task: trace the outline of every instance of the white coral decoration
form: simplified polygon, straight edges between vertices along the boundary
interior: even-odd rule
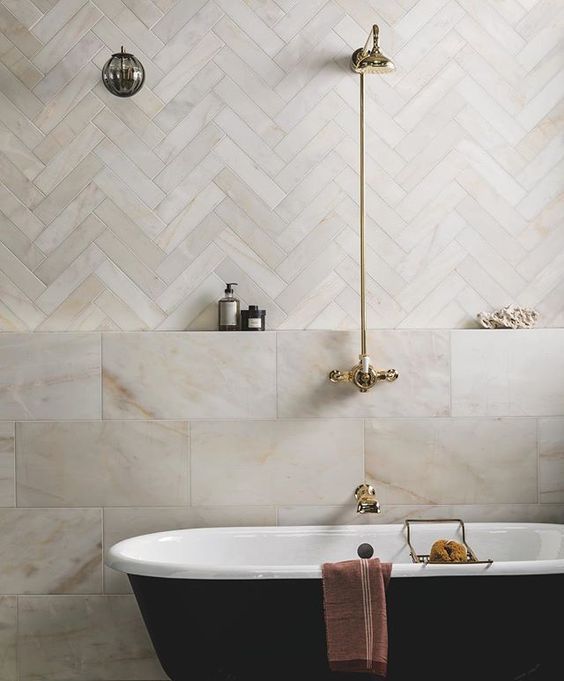
[[[516,306],[509,305],[491,313],[482,312],[478,313],[477,317],[482,326],[489,329],[501,328],[522,329],[533,328],[539,316],[538,312],[531,308],[523,308]]]

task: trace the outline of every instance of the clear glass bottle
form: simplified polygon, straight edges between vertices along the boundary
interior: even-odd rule
[[[234,296],[234,291],[232,287],[238,284],[233,282],[231,283],[226,283],[225,295],[218,303],[218,327],[219,331],[236,331],[239,329],[240,309],[240,300]]]

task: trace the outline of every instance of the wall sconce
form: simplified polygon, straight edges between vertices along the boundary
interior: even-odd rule
[[[102,79],[105,86],[113,95],[120,97],[130,97],[137,93],[143,86],[145,78],[145,72],[141,63],[134,55],[125,52],[122,45],[120,53],[116,53],[107,61],[102,70]]]

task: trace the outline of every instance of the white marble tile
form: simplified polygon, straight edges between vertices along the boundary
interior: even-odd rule
[[[92,33],[88,32],[74,46],[58,63],[39,83],[33,90],[35,95],[41,99],[45,103],[52,101],[57,95],[85,65],[91,61],[97,53],[103,47],[103,43]]]
[[[153,28],[153,32],[164,42],[169,42],[176,34],[198,11],[205,3],[205,0],[193,0],[189,3],[183,2],[174,3],[174,2],[169,3],[168,12]]]
[[[107,259],[100,264],[96,270],[96,274],[103,283],[129,306],[133,312],[145,322],[148,328],[159,325],[163,320],[164,314],[157,304],[152,301],[113,261]]]
[[[74,326],[85,309],[90,308],[92,301],[98,297],[104,289],[102,282],[96,276],[92,274],[81,284],[76,288],[65,302],[57,308],[53,314],[49,317],[39,326],[39,330],[52,332],[61,329],[68,329]]]
[[[44,44],[53,38],[56,34],[76,13],[86,2],[86,0],[47,0],[40,3],[36,2],[35,4],[42,8],[45,14],[41,20],[32,27],[32,33]]]
[[[102,141],[104,137],[101,131],[92,124],[88,124],[84,129],[81,134],[74,139],[72,143],[64,147],[61,151],[45,168],[34,180],[38,187],[46,194],[50,193],[69,173],[81,161]]]
[[[46,423],[22,423],[17,425],[17,490],[19,506],[173,506],[189,503],[188,467],[189,447],[188,423],[182,421],[158,422],[136,421],[99,422]]]
[[[127,595],[106,596],[102,595],[80,596],[26,596],[18,598],[19,634],[19,681],[93,681],[125,679],[154,681],[167,679],[158,662],[133,596]]]
[[[214,272],[224,259],[224,252],[218,248],[215,243],[210,243],[203,250],[182,272],[179,276],[175,278],[159,297],[158,300],[160,307],[168,313],[171,313],[186,302],[189,295],[195,284],[197,286],[206,279],[210,272]]]
[[[16,597],[10,596],[0,596],[0,679],[3,681],[17,681],[17,601]]]
[[[339,506],[282,506],[278,508],[278,524],[283,526],[359,524],[391,524],[402,523],[409,518],[460,518],[466,522],[537,522],[560,523],[564,522],[564,504],[481,504],[459,505],[413,505],[381,504],[381,514],[356,514],[356,502],[351,496],[349,503]]]
[[[0,419],[20,420],[43,419],[93,419],[101,417],[100,376],[100,335],[75,333],[63,334],[0,334],[0,355],[2,362],[0,369]]]
[[[15,446],[14,423],[10,422],[0,422],[0,507],[7,507],[15,505]]]
[[[47,314],[51,313],[61,305],[65,303],[76,289],[101,265],[106,261],[105,255],[97,245],[90,243],[86,249],[50,284],[36,300],[36,304],[41,310]]]
[[[222,11],[215,3],[205,2],[198,0],[198,5],[204,5],[178,30],[182,24],[172,24],[177,32],[165,42],[164,46],[155,57],[155,63],[165,71],[173,68],[176,64],[191,48],[201,37],[205,36],[222,15]],[[188,9],[191,13],[194,8],[194,1],[190,3],[178,3],[176,9],[182,11]],[[153,29],[158,32],[159,23]]]
[[[92,4],[87,3],[51,38],[33,58],[33,61],[38,68],[45,73],[51,70],[65,55],[84,34],[101,18],[102,14],[99,9]]]
[[[102,515],[100,509],[15,509],[0,509],[0,593],[7,594],[88,593],[102,592]]]
[[[274,525],[276,521],[276,514],[274,506],[227,506],[219,507],[212,505],[196,507],[154,508],[104,508],[104,547],[106,552],[115,543],[127,538],[149,533],[177,529],[204,527],[225,527],[234,526],[245,527]],[[108,567],[104,567],[105,593],[129,593],[131,589],[126,576]],[[213,503],[213,499],[208,499],[207,503]]]
[[[560,418],[540,419],[538,423],[539,455],[539,470],[540,480],[539,485],[540,501],[544,503],[564,503],[564,419]]]
[[[450,389],[449,384],[448,334],[444,332],[422,331],[385,331],[368,333],[368,350],[377,369],[395,368],[399,373],[399,379],[393,383],[381,383],[363,395],[351,384],[332,384],[327,377],[332,369],[348,370],[358,362],[358,350],[359,337],[357,332],[318,331],[314,332],[278,332],[278,404],[280,417],[329,416],[333,417],[422,416],[446,416],[449,412]]]
[[[36,277],[24,263],[20,261],[10,249],[0,242],[0,269],[21,291],[26,296],[33,300],[41,294],[45,288],[44,284]]]
[[[103,337],[103,384],[104,418],[111,419],[127,418],[142,419],[167,418],[270,418],[276,416],[275,393],[275,335],[271,333],[172,333],[111,334]]]
[[[209,61],[214,57],[221,48],[223,44],[219,37],[211,31],[198,42],[196,43],[191,48],[166,74],[156,85],[154,89],[156,94],[163,102],[167,103],[175,97],[182,89],[198,72]]]
[[[128,185],[129,189],[141,200],[145,202],[149,207],[154,209],[165,197],[165,195],[154,182],[150,179],[131,161],[122,152],[107,136],[96,148],[95,152],[110,170]]]
[[[363,444],[362,421],[354,419],[334,420],[227,421],[205,421],[192,423],[192,498],[195,505],[213,504],[218,505],[337,503],[344,501],[361,481],[363,474]]]
[[[132,131],[129,127],[107,108],[104,108],[96,117],[93,122],[135,165],[149,177],[153,177],[163,169],[164,165],[160,160],[143,141],[139,139],[139,135]]]
[[[366,422],[365,439],[366,475],[375,487],[380,500],[387,504],[438,504],[537,503],[537,456],[535,419],[475,419],[376,419]]]
[[[66,207],[73,201],[84,188],[88,186],[90,182],[101,169],[103,165],[96,155],[90,153],[66,176],[65,181],[61,183],[44,199],[39,204],[33,213],[46,224],[51,223],[61,212]],[[77,228],[79,223],[75,222],[73,228]]]
[[[506,330],[480,330],[473,331],[452,331],[452,415],[457,416],[475,416],[479,415],[498,416],[552,416],[564,415],[564,352],[564,329]]]
[[[90,215],[72,230],[68,237],[53,250],[47,258],[43,257],[41,264],[35,269],[35,273],[48,287],[66,270],[74,264],[76,269],[76,260],[80,263],[79,270],[84,268],[84,259],[79,260],[80,256],[90,245],[106,228],[102,221],[94,215]],[[70,291],[77,290],[74,285]]]
[[[227,137],[224,137],[214,148],[218,155],[232,171],[238,173],[244,182],[251,186],[261,199],[272,209],[285,198],[284,192],[245,152]]]
[[[119,235],[129,231],[129,240],[136,243],[131,247],[136,251],[143,243],[142,232],[149,237],[153,237],[160,233],[165,225],[145,204],[139,201],[133,193],[129,192],[127,185],[115,174],[106,169],[97,174],[94,181],[105,193],[108,199],[97,208],[96,212],[104,213],[103,219],[112,229],[119,225],[114,231]],[[108,204],[115,203],[115,210],[108,210]],[[128,225],[123,223],[129,221],[132,225],[128,230]],[[132,238],[132,228],[136,236]]]

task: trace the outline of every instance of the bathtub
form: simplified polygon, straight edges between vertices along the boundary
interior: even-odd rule
[[[468,523],[465,537],[479,559],[492,559],[491,563],[455,565],[416,564],[411,561],[404,525],[187,529],[151,534],[125,540],[111,547],[106,564],[127,574],[161,664],[172,681],[331,681],[359,681],[359,675],[332,674],[327,666],[322,602],[321,563],[353,559],[361,545],[368,545],[381,560],[393,562],[392,577],[387,591],[389,640],[389,681],[447,681],[557,681],[564,676],[564,664],[560,653],[561,623],[564,600],[564,525],[523,523]],[[458,538],[458,528],[447,522],[412,528],[412,545],[418,553],[428,553],[431,542],[440,537]]]

